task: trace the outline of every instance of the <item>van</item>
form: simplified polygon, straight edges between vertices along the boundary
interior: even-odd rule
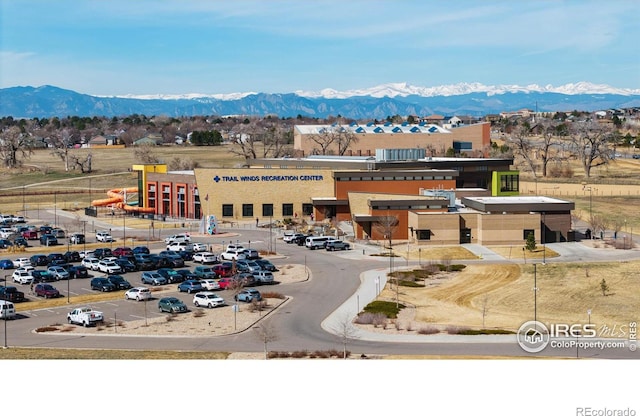
[[[320,248],[324,248],[327,242],[330,241],[336,240],[336,238],[335,237],[327,236],[310,236],[312,237],[307,237],[305,241],[305,246],[310,249],[313,250]]]
[[[15,307],[13,303],[9,301],[4,300],[0,300],[0,318],[5,319],[14,319],[16,314]]]

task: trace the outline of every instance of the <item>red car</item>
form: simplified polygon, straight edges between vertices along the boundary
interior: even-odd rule
[[[226,290],[227,289],[231,289],[235,284],[236,286],[237,282],[235,279],[229,277],[225,277],[220,279],[218,281],[220,289]]]
[[[123,256],[130,257],[128,256],[133,256],[133,250],[129,247],[118,247],[112,251],[113,256],[119,257]]]
[[[216,264],[211,267],[212,271],[216,274],[216,277],[222,277],[220,278],[229,277],[232,275],[232,266],[225,264]]]
[[[38,235],[37,231],[33,230],[22,231],[22,237],[23,237],[28,240],[38,240]]]
[[[37,284],[34,289],[36,296],[41,296],[45,298],[56,298],[60,296],[59,292],[56,288],[49,284]]]

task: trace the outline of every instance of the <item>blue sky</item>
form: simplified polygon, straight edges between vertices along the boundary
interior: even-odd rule
[[[95,95],[269,92],[317,91],[327,88],[339,90],[366,88],[397,81],[427,87],[473,81],[487,85],[518,84],[560,85],[582,81],[633,89],[640,89],[640,0],[587,1],[403,1],[332,1],[278,1],[44,0],[0,0],[0,87],[53,85]]]

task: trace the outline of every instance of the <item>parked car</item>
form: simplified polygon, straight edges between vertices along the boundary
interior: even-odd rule
[[[89,277],[88,268],[84,266],[80,265],[75,265],[66,270],[69,272],[71,278],[75,279],[80,278],[87,278]]]
[[[7,320],[8,319],[14,319],[16,315],[15,306],[12,302],[4,300],[0,300],[0,318]]]
[[[132,251],[134,255],[139,254],[150,254],[150,251],[148,247],[144,246],[137,246],[133,248]]]
[[[72,244],[83,244],[86,242],[86,238],[84,234],[78,233],[74,233],[69,236],[69,242]]]
[[[59,239],[62,238],[66,238],[66,234],[65,231],[59,228],[53,228],[51,232],[52,235]]]
[[[54,236],[50,234],[42,234],[39,239],[41,245],[48,246],[58,245],[58,239]]]
[[[275,272],[279,271],[275,265],[268,260],[264,259],[258,259],[254,261],[259,264],[263,270],[274,272]]]
[[[132,285],[125,279],[122,276],[118,275],[112,275],[106,278],[115,286],[116,290],[124,290],[132,288]]]
[[[249,303],[253,301],[254,299],[257,301],[263,300],[259,291],[255,289],[242,289],[239,293],[234,296],[235,301],[241,301]]]
[[[179,313],[183,313],[188,311],[187,307],[182,301],[177,298],[173,297],[166,297],[159,300],[158,305],[160,312]]]
[[[155,267],[155,263],[148,253],[146,254],[142,253],[140,254],[135,254],[134,257],[134,262],[138,270],[153,270],[157,267]]]
[[[49,234],[52,232],[53,228],[54,227],[48,226],[42,225],[44,226],[40,226],[39,230],[40,234]]]
[[[68,262],[79,262],[82,260],[78,251],[68,251],[63,254],[64,259]]]
[[[208,250],[208,248],[206,244],[202,243],[197,243],[197,242],[191,244],[191,249],[195,252],[203,252]]]
[[[10,240],[6,239],[0,239],[0,249],[8,249],[8,248],[13,246],[13,244]]]
[[[56,298],[60,296],[60,292],[55,287],[50,284],[46,283],[40,283],[34,286],[34,292],[36,296],[40,296],[46,298]]]
[[[177,251],[176,253],[185,261],[191,261],[193,260],[193,256],[195,253],[195,252],[189,249],[182,251]]]
[[[95,248],[93,256],[99,259],[102,259],[106,257],[110,257],[113,256],[113,252],[110,248],[106,248],[102,247],[104,248]]]
[[[269,284],[273,284],[274,282],[274,277],[272,272],[263,270],[259,270],[261,271],[256,271],[252,272],[252,274],[257,283],[261,284],[262,285]]]
[[[162,251],[157,255],[164,258],[170,263],[168,263],[168,267],[178,268],[180,267],[184,267],[184,261],[180,255],[175,252],[171,251]]]
[[[199,281],[204,291],[220,290],[220,286],[218,282],[216,280],[212,279],[203,279]]]
[[[116,286],[105,277],[96,277],[91,280],[90,285],[91,289],[93,290],[97,290],[105,292],[108,292],[116,290]]]
[[[99,261],[98,266],[99,271],[103,273],[110,274],[114,274],[121,273],[122,270],[119,265],[116,264],[115,261],[108,261],[103,259]]]
[[[18,268],[20,267],[27,266],[31,266],[31,263],[29,258],[21,257],[13,260],[14,267]]]
[[[187,242],[187,243],[191,241],[191,236],[187,233],[180,233],[182,234],[178,234],[170,236],[165,238],[165,244],[170,244],[174,242]]]
[[[325,248],[327,251],[346,250],[350,250],[350,244],[340,240],[332,240],[334,241],[329,241],[326,243]]]
[[[304,236],[304,234],[300,233],[294,233],[292,232],[288,233],[286,231],[283,237],[283,241],[287,243],[288,244],[292,244],[296,239],[296,238]]]
[[[212,267],[208,266],[196,266],[194,269],[194,274],[199,277],[198,278],[202,279],[215,278],[216,276],[212,269]]]
[[[47,270],[42,270],[36,269],[31,272],[33,278],[34,283],[49,282],[55,281],[56,279],[54,275]]]
[[[233,273],[233,266],[229,264],[223,263],[221,264],[217,264],[212,266],[211,269],[215,274],[214,278],[215,277],[221,278],[222,277],[228,277],[232,275]]]
[[[183,276],[184,280],[198,280],[199,278],[194,272],[188,269],[178,269],[180,270],[176,270],[176,272]]]
[[[186,251],[189,247],[189,243],[185,241],[175,241],[166,245],[166,250],[171,251]]]
[[[23,270],[15,270],[12,275],[12,279],[14,283],[27,284],[29,284],[33,282],[33,277],[31,273],[27,271]]]
[[[201,284],[198,280],[187,280],[178,284],[178,291],[181,292],[186,292],[190,294],[196,292],[202,291],[203,289],[202,285]]]
[[[254,261],[250,260],[239,260],[236,262],[236,266],[239,271],[253,272],[262,270],[262,268],[259,264]]]
[[[64,280],[69,279],[70,275],[68,271],[66,271],[63,267],[59,266],[49,266],[47,270],[54,276],[56,280]]]
[[[79,251],[80,258],[83,259],[87,257],[96,257],[95,255],[95,251],[93,250],[82,250],[84,251]]]
[[[201,306],[211,308],[222,306],[226,303],[224,299],[218,295],[212,292],[208,291],[203,291],[205,292],[200,292],[195,294],[193,300],[193,304],[197,307]]]
[[[146,301],[147,300],[152,299],[152,294],[149,288],[143,287],[135,287],[126,291],[124,296],[126,300]]]
[[[1,259],[0,262],[0,269],[8,270],[9,269],[15,269],[13,261],[10,259]]]
[[[246,259],[252,260],[261,258],[260,257],[259,253],[257,250],[253,249],[247,249],[249,248],[245,249],[244,248],[243,252],[245,255]]]
[[[155,286],[167,284],[167,279],[161,275],[157,272],[151,271],[146,271],[141,274],[141,279],[142,283],[146,284],[150,284]]]
[[[38,232],[34,230],[27,230],[22,232],[22,236],[28,240],[36,240],[40,237],[38,237]]]
[[[114,240],[110,233],[106,231],[99,231],[97,232],[96,233],[96,240],[99,242],[110,242],[114,241]]]
[[[81,264],[83,266],[93,271],[98,271],[99,269],[99,265],[100,259],[99,259],[95,257],[86,257],[82,259]]]
[[[218,262],[218,257],[216,254],[209,252],[198,252],[193,255],[193,261],[198,263],[205,264],[213,264],[217,262]]]
[[[112,255],[116,257],[127,256],[125,257],[131,256],[134,254],[132,249],[129,247],[118,247],[112,251]]]
[[[25,238],[21,237],[16,237],[13,241],[14,246],[19,247],[25,247],[23,248],[30,247],[30,246],[28,242]]]
[[[0,300],[10,301],[15,303],[22,302],[25,300],[24,292],[20,291],[14,286],[0,286]]]
[[[33,266],[44,266],[48,265],[49,261],[46,255],[42,254],[35,254],[30,257],[30,261]]]
[[[136,265],[132,262],[126,258],[119,258],[115,260],[115,262],[121,269],[123,273],[132,272],[136,271],[137,269]]]
[[[66,261],[62,253],[50,253],[47,257],[47,264],[50,265],[65,263]]]
[[[221,260],[230,260],[228,261],[237,260],[235,261],[240,260],[246,259],[246,256],[243,250],[245,249],[226,249],[228,250],[224,252],[219,255]]]
[[[177,283],[182,282],[185,280],[183,276],[172,268],[161,268],[157,270],[157,274],[158,273],[166,279],[168,283]]]

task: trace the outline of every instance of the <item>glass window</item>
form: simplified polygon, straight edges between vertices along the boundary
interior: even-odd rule
[[[523,240],[527,240],[529,234],[533,234],[535,237],[535,231],[532,229],[525,229],[523,233]]]
[[[289,203],[282,205],[282,215],[285,216],[293,216],[293,204]]]
[[[303,203],[302,206],[303,215],[307,216],[312,214],[313,210],[313,205],[308,203]]]
[[[242,216],[245,217],[252,217],[254,216],[253,209],[253,204],[243,204],[242,207]]]
[[[233,204],[223,204],[222,207],[222,216],[225,217],[233,217]]]
[[[430,240],[431,235],[431,231],[429,230],[416,230],[418,240]]]
[[[272,217],[273,215],[273,204],[263,204],[262,207],[262,217]]]

